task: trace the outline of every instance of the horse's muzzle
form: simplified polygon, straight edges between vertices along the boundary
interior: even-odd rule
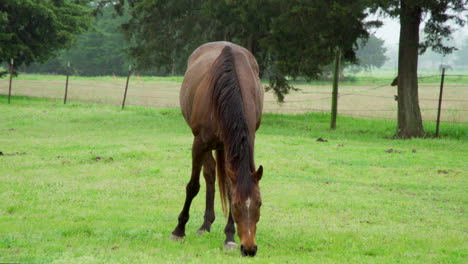
[[[252,249],[248,249],[242,245],[241,244],[241,248],[240,248],[242,256],[247,256],[254,257],[256,255],[257,251],[257,246],[255,245]]]

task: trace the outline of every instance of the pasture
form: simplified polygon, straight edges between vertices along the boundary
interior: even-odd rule
[[[0,97],[0,262],[37,263],[466,263],[468,258],[467,227],[468,125],[442,123],[441,139],[392,140],[397,121],[360,119],[339,116],[337,131],[329,131],[329,115],[320,113],[295,115],[265,114],[257,138],[255,153],[257,165],[264,165],[265,172],[260,184],[263,198],[262,215],[258,226],[257,239],[259,250],[256,258],[242,258],[239,251],[223,252],[222,247],[224,222],[217,193],[216,198],[216,219],[209,234],[198,236],[195,232],[203,220],[204,198],[204,183],[193,204],[186,238],[182,243],[169,240],[183,202],[190,169],[192,136],[178,109],[131,106],[122,111],[115,106],[87,104],[73,102],[65,106],[58,100],[14,96],[12,105],[6,105],[6,96]],[[426,132],[434,132],[434,123],[425,123]],[[329,142],[317,142],[318,137]]]
[[[340,84],[339,92],[338,111],[339,115],[359,117],[389,119],[394,120],[397,115],[397,103],[394,98],[397,93],[397,88],[389,85],[395,76],[390,72],[382,70],[372,74],[366,73],[350,77],[347,81]],[[284,104],[278,104],[271,92],[265,94],[265,104],[264,111],[268,113],[277,113],[300,114],[311,112],[329,113],[331,106],[331,82],[320,81],[312,82],[294,82],[295,86],[301,90],[287,95]],[[147,106],[169,108],[176,108],[180,105],[178,98],[182,77],[142,77],[135,75],[130,80],[130,86],[128,92],[127,105]],[[68,102],[87,102],[120,105],[122,101],[126,78],[120,77],[80,77],[70,76]],[[445,82],[442,109],[442,121],[453,122],[468,122],[468,76],[447,76]],[[64,94],[65,76],[48,75],[21,75],[13,82],[13,95],[30,96],[62,99]],[[423,119],[433,121],[437,120],[437,111],[440,83],[440,77],[437,72],[423,71],[422,75],[434,77],[420,79],[419,90],[420,105]],[[0,94],[7,94],[8,79],[0,79]],[[455,75],[465,73],[462,71],[449,73]]]

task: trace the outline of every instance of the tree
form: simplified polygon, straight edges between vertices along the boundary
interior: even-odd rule
[[[181,74],[185,71],[186,60],[192,51],[199,45],[206,41],[208,35],[212,34],[209,26],[209,21],[202,15],[201,11],[204,1],[178,0],[162,0],[158,1],[146,0],[129,2],[129,9],[130,18],[128,22],[123,24],[122,28],[126,38],[130,46],[128,50],[131,57],[135,59],[137,69],[144,70],[155,68],[161,68]],[[124,5],[120,2],[118,6]]]
[[[127,0],[130,10],[130,19],[123,27],[127,40],[131,43],[130,54],[135,60],[138,68],[162,67],[169,68],[175,66],[178,73],[185,71],[186,58],[196,47],[205,42],[223,40],[235,42],[249,49],[254,55],[259,63],[261,73],[270,80],[270,87],[281,101],[292,88],[284,76],[303,76],[309,79],[319,76],[324,65],[332,63],[337,46],[342,50],[343,58],[348,61],[356,61],[354,49],[358,38],[368,38],[367,26],[374,24],[363,22],[367,15],[363,2],[340,0],[329,1],[309,0],[284,1],[280,0],[209,0],[205,1],[181,0]],[[119,10],[124,4],[124,0],[115,1]],[[113,3],[109,0],[102,0],[99,4]]]
[[[14,58],[16,66],[26,65],[36,61],[43,62],[53,55],[56,50],[69,47],[73,40],[75,35],[85,31],[90,24],[91,19],[91,10],[87,5],[89,1],[83,0],[46,0],[42,1],[26,0],[19,1],[15,0],[2,0],[0,7],[0,63],[5,62],[9,62],[10,58]]]
[[[379,38],[373,34],[367,39],[359,39],[354,47],[356,55],[356,61],[352,62],[341,63],[339,71],[341,80],[345,78],[345,77],[343,72],[345,68],[350,70],[351,73],[357,73],[361,71],[369,71],[375,68],[381,68],[388,59],[385,55],[387,49],[384,45],[384,40]],[[326,77],[328,79],[333,73],[334,67],[334,63],[322,68],[322,77]]]
[[[447,54],[453,51],[454,47],[446,46],[443,41],[448,38],[454,30],[447,22],[452,21],[459,25],[464,25],[465,22],[462,17],[463,12],[467,10],[466,4],[464,0],[402,0],[398,1],[394,0],[373,0],[370,5],[375,9],[378,8],[385,13],[393,17],[399,17],[400,21],[400,34],[399,51],[398,74],[398,125],[397,136],[401,138],[422,137],[425,133],[423,127],[418,97],[418,81],[417,77],[418,53],[423,54],[427,48],[431,48],[435,51],[440,53]],[[420,40],[419,30],[423,17],[428,17],[424,29],[425,39]]]
[[[121,24],[128,20],[128,14],[123,13],[123,16],[115,16],[113,6],[108,6],[103,8],[88,31],[76,37],[74,44],[68,49],[59,51],[56,55],[43,64],[38,63],[34,63],[24,69],[25,72],[31,72],[54,73],[64,74],[68,70],[66,66],[67,62],[71,62],[71,67],[74,74],[85,76],[112,75],[124,75],[128,74],[128,68],[131,63],[125,50],[128,46],[124,40],[122,32],[119,29]]]
[[[268,46],[273,59],[270,66],[275,77],[279,77],[278,84],[286,76],[296,77],[302,76],[309,80],[320,77],[327,65],[331,65],[336,53],[336,49],[340,50],[342,62],[357,63],[355,51],[358,39],[367,39],[369,35],[367,29],[373,26],[379,26],[378,21],[363,22],[367,15],[367,11],[362,1],[322,1],[318,0],[282,1],[278,0],[276,5],[281,7],[281,14],[273,22],[270,36],[268,40]],[[274,84],[269,86],[278,94],[282,95],[291,90]]]
[[[381,68],[388,59],[385,55],[387,50],[384,46],[384,40],[379,38],[374,35],[370,35],[370,37],[366,40],[358,40],[358,48],[356,51],[356,55],[358,60],[357,64],[353,64],[349,65],[353,72],[358,72],[362,70],[366,71],[370,71],[374,68]]]

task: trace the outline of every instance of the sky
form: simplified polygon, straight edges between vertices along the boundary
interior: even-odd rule
[[[388,48],[397,47],[399,38],[399,33],[400,27],[398,19],[390,18],[382,18],[383,26],[375,31],[376,36],[382,39],[384,39],[386,44]],[[455,44],[459,46],[462,44],[462,41],[468,41],[466,38],[468,38],[468,24],[465,24],[465,26],[461,28],[458,25],[457,27],[459,30],[453,34]],[[421,29],[422,29],[424,25],[421,25]]]
[[[374,32],[377,37],[383,39],[385,42],[384,46],[388,49],[386,54],[389,59],[386,65],[388,67],[392,67],[395,65],[398,52],[399,34],[400,27],[398,19],[392,18],[379,18],[383,22],[383,26],[377,29],[374,29]],[[468,23],[463,27],[457,26],[454,24],[458,29],[457,31],[453,33],[453,37],[452,41],[456,47],[461,47],[464,41],[468,41]],[[447,61],[451,61],[451,56],[447,57]],[[420,28],[423,29],[424,25],[423,23]],[[371,18],[369,19],[375,19],[375,17]]]

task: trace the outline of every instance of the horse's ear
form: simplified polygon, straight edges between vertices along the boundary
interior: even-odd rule
[[[261,164],[258,169],[254,174],[253,176],[257,183],[258,182],[261,180],[263,173],[263,167]]]

